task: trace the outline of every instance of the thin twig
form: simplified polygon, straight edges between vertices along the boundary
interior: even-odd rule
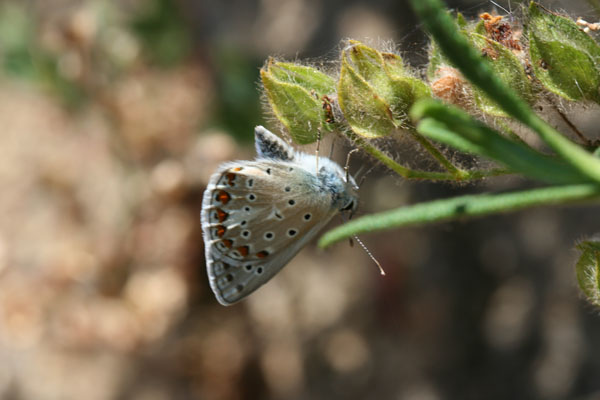
[[[562,119],[570,128],[583,142],[586,147],[592,147],[592,142],[584,136],[582,132],[572,123],[565,113],[564,114],[556,104],[552,103],[552,106]]]

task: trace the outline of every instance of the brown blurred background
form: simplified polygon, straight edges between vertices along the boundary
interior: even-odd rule
[[[212,171],[224,160],[252,158],[252,128],[264,121],[259,99],[258,69],[270,54],[295,59],[335,60],[340,39],[394,40],[415,67],[426,63],[425,39],[405,1],[231,0],[118,0],[1,0],[0,5],[0,399],[28,400],[307,399],[600,399],[600,314],[581,300],[574,281],[575,242],[599,231],[599,206],[533,210],[511,215],[375,234],[363,238],[389,274],[383,278],[361,249],[342,243],[324,252],[309,245],[271,282],[239,305],[223,308],[215,300],[207,284],[199,219],[202,191]],[[361,214],[461,193],[524,188],[532,183],[508,178],[465,187],[402,181],[379,166],[367,174],[361,192]],[[544,2],[546,6],[597,21],[597,2]],[[597,132],[597,107],[571,113],[582,129]],[[491,2],[450,2],[469,17],[495,9]],[[353,168],[375,165],[368,157],[356,157]],[[343,140],[338,139],[336,159],[345,159]]]

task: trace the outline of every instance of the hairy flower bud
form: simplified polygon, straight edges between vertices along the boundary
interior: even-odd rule
[[[381,52],[356,41],[350,41],[348,46],[342,53],[340,79],[338,85],[338,101],[347,122],[355,133],[363,137],[374,138],[389,135],[396,127],[402,127],[407,118],[408,111],[418,98],[431,96],[430,90],[422,81],[409,75],[405,68],[399,55]]]
[[[576,266],[576,271],[578,283],[580,288],[586,297],[588,301],[596,306],[600,306],[600,242],[596,241],[584,241],[576,247],[582,252]]]
[[[269,59],[260,72],[261,78],[267,99],[272,110],[275,115],[288,131],[294,142],[301,144],[313,143],[323,134],[332,129],[331,125],[332,121],[331,108],[328,95],[335,93],[335,83],[334,79],[312,67],[297,64],[280,62]]]

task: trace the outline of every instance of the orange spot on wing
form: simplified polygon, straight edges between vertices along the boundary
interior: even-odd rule
[[[237,248],[237,251],[244,257],[246,257],[248,255],[249,251],[249,247],[247,246],[241,246]]]
[[[228,217],[228,213],[227,213],[222,210],[218,208],[216,208],[217,215],[219,222],[223,222]]]
[[[226,246],[224,247],[231,248],[233,244],[233,241],[229,239],[224,239],[223,238],[222,243]]]
[[[226,228],[224,226],[220,225],[216,227],[216,232],[218,237],[220,238],[225,234],[226,230]]]
[[[270,254],[266,251],[261,251],[255,255],[257,256],[255,257],[261,258],[265,258]]]
[[[219,190],[219,191],[217,194],[216,199],[223,204],[227,204],[231,198],[231,196],[227,192],[223,190]]]
[[[232,169],[234,170],[232,171],[237,171],[235,172],[240,171],[244,168],[240,167],[237,167]]]
[[[234,181],[236,177],[236,174],[232,173],[227,173],[225,176],[227,180],[229,185],[232,186]]]

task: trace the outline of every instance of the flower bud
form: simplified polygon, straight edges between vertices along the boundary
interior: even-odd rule
[[[531,83],[526,73],[523,65],[514,52],[503,44],[479,34],[472,32],[469,36],[470,41],[490,63],[492,70],[503,82],[523,99],[529,103],[533,102],[533,97]],[[485,95],[478,89],[473,89],[474,99],[479,109],[487,114],[495,116],[507,116],[496,103]]]
[[[596,306],[600,306],[600,242],[596,241],[584,241],[576,247],[582,252],[576,266],[576,270],[577,280],[580,288],[586,297],[588,301]]]
[[[486,58],[495,74],[509,87],[528,103],[532,103],[534,99],[531,82],[526,73],[523,63],[520,58],[523,53],[520,48],[520,44],[508,23],[502,22],[502,17],[493,17],[485,12],[480,16],[482,21],[475,25],[468,25],[460,13],[456,19],[460,32],[468,39],[471,44],[481,52],[482,57]],[[506,115],[496,103],[485,95],[482,91],[467,84],[460,74],[456,71],[456,77],[452,82],[456,88],[452,93],[451,102],[466,109],[475,107],[481,111],[489,115],[502,117]],[[430,62],[427,73],[437,96],[447,101],[447,96],[440,96],[438,88],[444,88],[448,86],[449,75],[445,72],[451,70],[449,63],[434,44],[431,49]],[[446,94],[448,90],[441,93]]]
[[[299,144],[307,144],[315,142],[321,135],[332,129],[332,118],[328,95],[335,92],[335,83],[334,79],[312,67],[290,63],[279,62],[269,59],[266,65],[260,72],[262,82],[270,107],[277,118],[284,126],[294,141]]]
[[[419,97],[430,97],[430,90],[423,82],[409,75],[405,69],[400,56],[390,53],[382,53],[357,41],[350,41],[350,46],[342,52],[340,79],[338,85],[338,99],[340,107],[349,125],[356,134],[369,138],[381,137],[390,134],[394,129],[403,125],[409,109]]]

